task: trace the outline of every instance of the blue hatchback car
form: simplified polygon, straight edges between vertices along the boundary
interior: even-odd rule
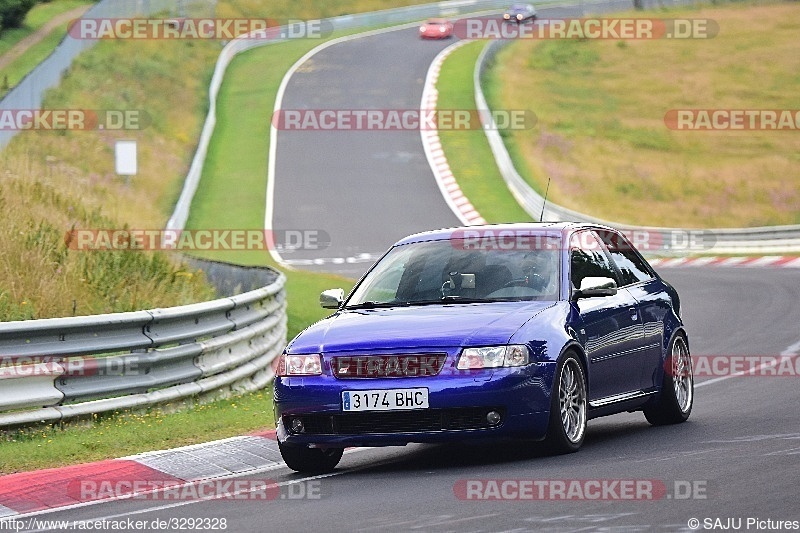
[[[346,298],[341,288],[323,292],[320,305],[336,310],[333,315],[309,327],[290,342],[279,359],[273,394],[279,447],[287,466],[300,472],[322,472],[334,469],[347,446],[381,446],[501,438],[544,440],[553,453],[575,452],[582,446],[588,419],[621,412],[641,410],[651,424],[672,424],[688,419],[694,398],[691,360],[677,292],[657,274],[620,231],[608,227],[582,223],[532,223],[463,227],[416,234],[397,242],[361,279]]]

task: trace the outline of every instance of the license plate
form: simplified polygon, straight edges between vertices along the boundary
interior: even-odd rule
[[[425,409],[429,407],[428,400],[428,388],[411,388],[406,389],[372,390],[348,391],[342,391],[342,410],[346,412],[361,411],[383,411],[417,409]]]

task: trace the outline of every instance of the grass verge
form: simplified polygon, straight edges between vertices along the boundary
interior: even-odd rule
[[[507,187],[497,166],[484,132],[478,128],[467,130],[439,130],[439,136],[450,167],[465,195],[487,222],[507,222],[530,221],[530,217],[517,202]],[[475,110],[473,82],[474,66],[485,42],[475,41],[460,48],[451,53],[444,62],[437,84],[438,96],[437,109]]]
[[[3,172],[0,188],[3,223],[0,230],[0,320],[16,320],[127,311],[184,304],[216,297],[201,275],[163,253],[129,251],[107,252],[70,249],[65,243],[65,233],[72,229],[161,228],[169,215],[174,187],[184,177],[200,126],[200,117],[205,109],[205,85],[218,50],[216,43],[104,41],[78,57],[58,89],[48,92],[45,109],[129,109],[145,111],[153,120],[148,127],[137,131],[85,130],[29,130],[19,133],[0,154]],[[114,174],[114,143],[121,138],[134,138],[138,143],[139,174],[127,182]],[[183,77],[181,67],[197,71],[196,77]]]

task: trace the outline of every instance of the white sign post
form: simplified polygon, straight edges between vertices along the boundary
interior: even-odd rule
[[[130,140],[118,140],[115,144],[115,171],[117,175],[126,176],[126,183],[130,182],[128,177],[137,175],[137,145],[136,141]]]

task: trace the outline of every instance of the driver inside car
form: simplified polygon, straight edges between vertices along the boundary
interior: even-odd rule
[[[520,264],[521,269],[524,275],[525,285],[529,286],[543,294],[555,293],[557,290],[557,256],[553,252],[544,250],[537,250],[529,253],[524,256]]]

